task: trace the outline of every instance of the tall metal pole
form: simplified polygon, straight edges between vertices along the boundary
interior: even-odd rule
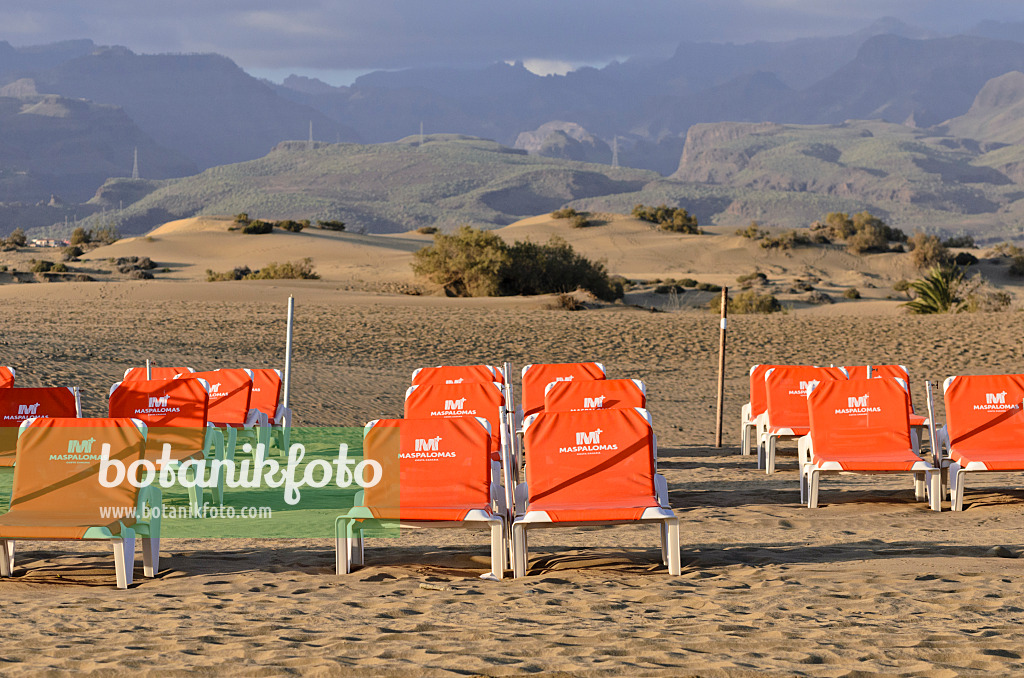
[[[715,448],[722,448],[723,405],[724,401],[724,384],[727,314],[728,288],[723,286],[721,296],[720,329],[718,381],[717,388],[717,410]]]
[[[289,407],[289,398],[291,371],[292,338],[293,332],[294,297],[290,296],[288,297],[287,311],[286,347],[283,386],[283,394],[282,403],[284,407]]]

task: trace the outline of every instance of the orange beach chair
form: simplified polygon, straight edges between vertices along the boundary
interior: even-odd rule
[[[907,414],[909,396],[905,384],[899,379],[884,377],[868,379],[820,381],[806,397],[811,431],[799,441],[799,450],[801,469],[801,498],[811,509],[818,506],[819,478],[822,473],[913,473],[915,477],[915,496],[919,501],[925,499],[925,480],[931,484],[929,492],[932,510],[941,510],[940,471],[914,453]]]
[[[480,365],[456,366],[442,366],[419,368],[413,371],[411,383],[415,385],[440,384],[454,384],[476,382],[490,383],[495,382],[502,384],[506,383],[507,379],[502,369],[491,365],[478,364]]]
[[[553,382],[570,381],[605,380],[605,369],[601,363],[589,362],[587,363],[527,364],[522,369],[522,403],[523,417],[540,412],[544,407],[545,390],[548,384]]]
[[[679,521],[669,505],[666,480],[657,472],[654,435],[647,410],[632,408],[566,412],[542,412],[526,419],[524,429],[530,455],[526,470],[526,481],[516,487],[516,515],[512,527],[514,573],[516,577],[525,576],[527,569],[527,529],[641,522],[655,522],[661,527],[661,557],[672,575],[680,574]]]
[[[354,508],[336,519],[336,570],[339,575],[349,573],[353,564],[363,564],[363,529],[365,521],[375,519],[399,522],[400,527],[423,528],[483,528],[491,531],[491,578],[502,579],[506,568],[507,540],[505,497],[492,473],[490,450],[490,433],[486,419],[475,417],[370,421],[364,429],[363,458],[379,461],[383,468],[382,482],[357,493]]]
[[[144,573],[151,578],[159,568],[159,517],[148,517],[144,509],[161,506],[161,492],[155,484],[138,489],[128,482],[128,472],[119,485],[107,489],[100,482],[100,454],[109,445],[109,458],[119,460],[127,470],[145,455],[146,426],[137,420],[118,419],[41,418],[24,422],[18,444],[10,510],[0,517],[0,576],[12,576],[14,542],[21,540],[103,540],[113,543],[117,588],[127,588],[133,581],[135,536],[142,537]]]
[[[204,460],[224,459],[224,441],[222,433],[208,421],[209,385],[203,378],[116,382],[111,388],[108,405],[108,413],[111,418],[135,418],[146,424],[148,429],[146,458],[155,462],[161,458],[164,446],[169,446],[172,465],[177,466],[189,460]],[[190,501],[197,515],[202,503],[202,488],[192,485],[189,489]],[[223,505],[223,477],[222,472],[211,491],[215,502]],[[193,479],[195,472],[192,467],[191,472]]]
[[[257,368],[251,370],[253,382],[249,406],[250,411],[256,410],[265,415],[270,431],[271,440],[275,434],[280,437],[281,445],[279,449],[286,453],[290,443],[290,431],[292,424],[293,411],[282,403],[282,376],[280,370],[269,368]]]
[[[544,411],[554,412],[559,411],[579,411],[601,409],[646,408],[646,388],[644,383],[637,379],[570,381],[551,382],[545,388]]]
[[[946,414],[946,424],[936,435],[939,441],[939,449],[946,451],[940,458],[940,464],[948,469],[952,511],[963,510],[964,487],[967,473],[991,471],[1024,471],[1024,415],[1021,408],[1024,401],[1024,374],[998,375],[953,376],[946,379],[943,385]]]
[[[5,366],[0,366],[0,388],[14,387],[15,375],[15,370],[13,367]]]
[[[147,377],[147,372],[145,367],[134,367],[126,369],[122,381],[148,380],[146,379],[158,380],[174,379],[177,375],[195,372],[191,367],[162,367],[150,366],[150,373],[151,376]]]
[[[741,443],[740,450],[742,455],[746,456],[750,454],[751,442],[756,440],[755,434],[758,429],[759,418],[763,415],[767,407],[767,400],[764,375],[770,369],[779,365],[753,365],[750,369],[749,378],[750,390],[749,401],[741,407]]]
[[[12,387],[0,389],[0,467],[15,466],[19,427],[25,420],[42,417],[70,418],[82,416],[78,388],[66,387]]]
[[[806,394],[821,382],[846,378],[845,372],[840,368],[830,368],[806,366],[777,366],[765,371],[765,382],[767,407],[760,419],[758,430],[758,468],[764,468],[769,475],[775,472],[776,448],[778,440],[795,440],[810,432]]]
[[[213,425],[225,431],[225,459],[234,459],[239,431],[249,431],[254,434],[256,444],[263,442],[269,454],[270,429],[268,415],[252,408],[250,404],[253,385],[253,372],[247,369],[233,368],[180,374],[177,378],[205,379],[210,384],[208,416]]]

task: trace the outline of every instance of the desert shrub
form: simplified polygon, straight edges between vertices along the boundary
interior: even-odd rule
[[[345,223],[337,220],[318,220],[317,223],[318,228],[325,230],[338,231],[345,231]]]
[[[967,234],[962,234],[960,235],[952,236],[942,241],[943,246],[950,248],[966,248],[973,249],[977,247],[972,236]]]
[[[610,301],[622,296],[624,289],[623,281],[610,279],[603,264],[592,262],[574,251],[568,243],[557,237],[544,244],[517,241],[511,247],[495,234],[462,225],[453,235],[435,234],[434,244],[414,253],[413,270],[416,275],[442,287],[447,294],[454,296],[478,296],[527,295],[570,292],[578,288],[586,289],[602,300]]]
[[[976,256],[968,252],[958,252],[952,259],[952,261],[955,265],[965,267],[977,264],[979,260]]]
[[[869,252],[886,251],[888,248],[888,240],[884,230],[875,224],[867,224],[846,239],[847,249],[854,254],[861,254]]]
[[[628,291],[632,287],[632,283],[626,278],[622,276],[618,275],[612,275],[609,280],[613,286],[618,286],[622,288],[623,292]]]
[[[1012,298],[1008,292],[992,288],[986,281],[977,287],[979,288],[966,295],[966,311],[971,313],[976,312],[997,312],[1006,310],[1012,302]]]
[[[558,294],[549,307],[555,310],[580,311],[586,308],[578,299],[569,294]]]
[[[243,226],[249,223],[250,219],[248,213],[243,212],[235,215],[234,220],[237,225]]]
[[[112,244],[120,239],[121,235],[115,226],[103,226],[96,229],[89,234],[92,243],[106,245]]]
[[[672,284],[673,285],[659,285],[654,288],[653,292],[656,294],[670,294],[674,292],[678,294],[686,291],[680,286]]]
[[[62,254],[64,261],[75,261],[84,253],[82,248],[77,245],[70,245],[62,249]]]
[[[1012,257],[1008,270],[1011,275],[1019,277],[1024,277],[1024,254]]]
[[[272,232],[273,228],[273,224],[270,222],[258,220],[252,220],[243,226],[241,230],[243,234],[267,234]]]
[[[906,293],[908,297],[911,289],[910,281],[904,279],[900,279],[894,283],[893,287],[893,291]]]
[[[951,262],[951,256],[949,252],[937,236],[917,232],[909,239],[908,244],[912,247],[911,255],[913,263],[918,269],[923,270],[942,266]]]
[[[761,229],[757,221],[751,221],[751,222],[746,229],[738,229],[735,234],[749,239],[756,240],[763,238],[769,234],[769,232]]]
[[[6,265],[0,265],[0,272],[5,273],[8,271],[8,266]]]
[[[590,225],[590,222],[586,216],[582,214],[578,214],[569,219],[569,223],[572,228],[584,228]]]
[[[777,298],[770,294],[760,294],[753,290],[749,290],[729,297],[727,304],[728,313],[733,314],[769,313],[781,311],[782,307]],[[709,301],[708,308],[716,313],[720,311],[722,302],[720,294]]]
[[[422,234],[428,235],[432,235],[437,233],[439,229],[433,226],[424,226],[419,228],[418,228],[416,232]]]
[[[280,264],[273,262],[261,269],[246,275],[244,279],[320,279],[319,275],[313,270],[311,258],[307,257],[293,262],[285,262]]]
[[[78,227],[73,230],[68,243],[71,245],[83,245],[91,243],[92,239],[92,235],[91,232],[82,227]]]
[[[798,246],[811,244],[811,239],[807,234],[794,229],[782,233],[776,236],[766,235],[761,241],[761,247],[767,249],[778,249],[787,250]]]
[[[721,286],[710,283],[704,282],[700,282],[694,287],[700,291],[706,291],[717,292],[721,291]]]
[[[908,239],[907,235],[900,229],[888,226],[884,221],[872,215],[868,212],[864,211],[854,215],[852,221],[855,232],[863,230],[869,227],[876,228],[881,230],[887,242],[906,242]]]
[[[858,254],[869,252],[883,252],[889,250],[889,242],[906,242],[907,235],[899,229],[888,226],[884,221],[864,211],[856,214],[851,218],[847,213],[835,212],[827,214],[824,221],[814,222],[811,227],[814,239],[823,241],[834,240],[846,241],[848,249],[853,253]]]
[[[740,284],[745,289],[750,287],[753,285],[763,285],[768,283],[768,277],[762,272],[755,272],[743,275],[736,277],[736,282]]]
[[[247,267],[237,267],[231,271],[223,272],[215,272],[211,269],[207,269],[206,274],[206,278],[208,282],[239,280],[245,279],[252,271]]]
[[[843,297],[847,299],[861,299],[861,294],[857,288],[848,288],[843,292]]]
[[[69,271],[69,268],[62,262],[57,262],[51,267],[50,271],[56,273],[65,273]]]
[[[690,278],[683,278],[677,281],[680,286],[687,288],[692,288],[696,287],[699,282],[694,279]]]
[[[33,264],[29,271],[36,273],[50,272],[54,266],[53,262],[46,260],[37,260],[33,259],[29,262]]]
[[[833,304],[834,302],[831,296],[819,290],[813,290],[806,295],[805,300],[809,303],[816,305]]]
[[[649,207],[642,204],[636,204],[631,212],[633,216],[642,220],[657,224],[661,230],[691,234],[701,234],[704,232],[699,227],[697,218],[691,215],[684,208],[671,208],[664,204],[654,207]]]
[[[570,219],[580,215],[574,208],[566,207],[555,211],[551,213],[551,217],[555,219]]]
[[[146,270],[135,269],[129,272],[128,277],[131,280],[148,280],[154,278],[153,274]]]
[[[5,240],[5,244],[13,248],[27,246],[27,237],[23,229],[19,227],[15,229]]]
[[[303,223],[292,220],[284,220],[277,223],[278,227],[286,231],[298,233],[302,231],[305,225]]]

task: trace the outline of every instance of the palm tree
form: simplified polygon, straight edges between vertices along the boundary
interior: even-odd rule
[[[926,276],[910,283],[910,289],[917,293],[917,298],[903,304],[913,313],[918,314],[947,313],[958,313],[966,310],[966,300],[963,293],[964,289],[965,275],[964,271],[961,267],[954,265],[933,267]]]

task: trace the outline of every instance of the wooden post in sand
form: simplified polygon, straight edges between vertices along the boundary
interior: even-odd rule
[[[722,287],[721,298],[720,332],[719,353],[719,364],[717,390],[717,410],[715,448],[722,448],[722,435],[724,392],[725,355],[726,341],[727,313],[728,287]]]
[[[146,377],[147,381],[152,379],[151,365],[151,361],[147,358],[145,362]]]
[[[292,345],[293,327],[294,297],[289,296],[287,306],[286,347],[283,382],[282,406],[289,407],[289,398],[291,371],[291,361]]]

